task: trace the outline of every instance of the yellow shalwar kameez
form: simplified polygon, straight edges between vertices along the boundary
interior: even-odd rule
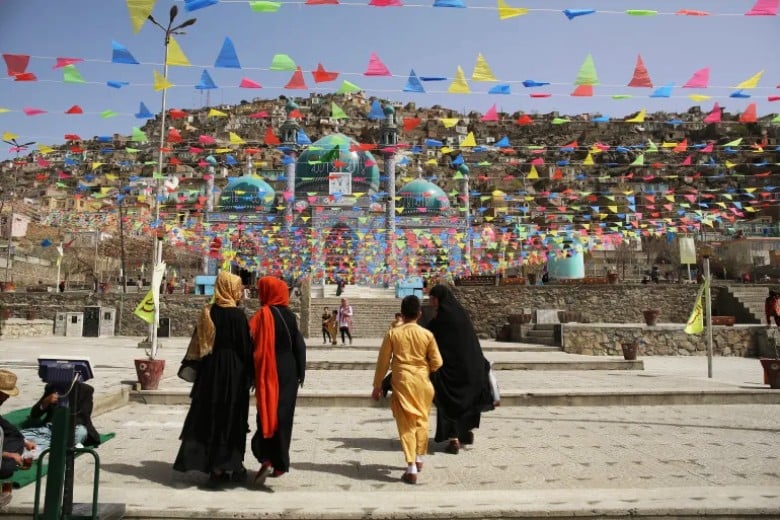
[[[416,462],[416,456],[426,455],[429,436],[429,417],[434,395],[434,389],[429,376],[441,367],[443,363],[437,344],[431,332],[415,323],[406,323],[388,330],[379,352],[374,380],[374,388],[380,387],[382,380],[390,367],[392,384],[391,407],[397,426],[402,447],[407,464]]]

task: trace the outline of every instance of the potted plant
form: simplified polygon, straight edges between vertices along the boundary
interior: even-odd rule
[[[624,359],[627,360],[637,360],[637,352],[639,347],[639,343],[635,341],[621,343],[621,347]]]
[[[778,334],[767,334],[767,339],[771,344],[774,350],[774,358],[759,358],[764,372],[764,383],[769,385],[771,389],[780,389],[780,349],[778,343]]]
[[[156,341],[152,341],[151,336],[138,345],[145,348],[146,357],[134,360],[138,381],[142,390],[157,390],[164,371],[165,363],[165,359],[157,359],[157,350],[159,345]],[[134,314],[146,322],[151,326],[155,322],[154,301],[151,289],[137,307]]]
[[[660,311],[656,309],[646,309],[642,311],[646,325],[651,326],[655,326],[657,322]]]

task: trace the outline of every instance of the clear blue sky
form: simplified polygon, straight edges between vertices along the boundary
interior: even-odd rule
[[[530,0],[508,0],[509,6],[553,10],[500,21],[493,0],[463,0],[469,9],[431,8],[433,0],[406,0],[422,7],[380,8],[361,6],[307,6],[289,3],[273,14],[251,12],[248,2],[226,2],[189,13],[180,5],[179,22],[194,15],[198,23],[177,40],[193,65],[205,65],[220,89],[211,91],[211,106],[255,97],[274,98],[283,93],[304,96],[309,92],[284,90],[291,73],[262,70],[213,69],[213,65],[226,35],[232,39],[243,68],[267,69],[275,53],[287,53],[305,70],[314,69],[320,61],[327,69],[343,73],[336,82],[316,85],[327,92],[336,90],[344,78],[365,89],[368,94],[429,106],[438,104],[460,110],[486,110],[495,102],[501,111],[559,111],[566,114],[598,112],[618,118],[640,109],[681,111],[694,104],[685,96],[694,92],[721,97],[701,103],[707,111],[716,100],[730,112],[743,111],[750,102],[758,102],[758,116],[780,111],[780,102],[768,103],[767,95],[780,95],[780,17],[743,17],[755,0]],[[0,115],[0,133],[10,131],[20,135],[20,140],[59,144],[67,132],[87,137],[116,133],[126,134],[144,122],[133,117],[141,100],[155,113],[160,109],[160,93],[152,91],[152,69],[162,70],[162,31],[148,23],[134,35],[124,0],[0,0],[0,53],[35,55],[28,70],[38,75],[39,82],[15,82],[0,72],[0,107],[13,110]],[[555,83],[541,90],[554,93],[550,99],[531,99],[523,86],[513,83],[511,96],[484,94],[493,84],[470,82],[473,95],[401,93],[411,68],[419,75],[453,77],[459,64],[469,79],[480,51],[500,81],[538,80]],[[647,98],[653,90],[627,88],[638,54],[642,55],[656,88],[671,83],[680,86],[701,67],[712,67],[709,90],[675,89],[672,98]],[[200,78],[201,67],[173,67],[169,79],[179,86],[169,90],[168,107],[191,108],[205,105],[206,94],[193,88]],[[568,21],[560,11],[567,8],[622,12],[626,9],[652,9],[664,12],[691,9],[738,16],[687,17],[681,16],[634,17],[602,12]],[[593,98],[570,97],[577,73],[587,54],[592,53],[601,84]],[[76,65],[85,80],[96,84],[63,84],[61,69],[52,70],[57,56],[93,60]],[[766,73],[751,99],[729,99],[732,87],[763,69]],[[376,52],[395,77],[363,77],[371,51]],[[126,47],[142,65],[110,64],[112,39]],[[153,15],[166,23],[171,0],[158,0]],[[262,83],[261,90],[236,88],[243,76]],[[449,81],[424,83],[428,91],[446,91]],[[41,108],[49,113],[30,117],[20,112],[23,107]],[[64,115],[74,103],[84,107],[85,115]],[[104,85],[109,80],[131,82],[119,91]],[[105,120],[97,114],[110,108],[121,115]],[[611,94],[634,94],[634,99],[617,101],[610,98]],[[8,146],[0,146],[0,159],[8,158]],[[316,86],[307,72],[306,81],[310,88]]]

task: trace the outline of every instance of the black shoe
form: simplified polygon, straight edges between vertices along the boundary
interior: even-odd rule
[[[472,445],[474,442],[474,435],[473,431],[468,431],[459,439],[461,444],[466,445]]]
[[[445,448],[444,452],[451,454],[456,455],[459,453],[460,447],[460,442],[457,440],[451,440]]]
[[[247,469],[243,468],[238,471],[232,472],[229,479],[231,483],[245,483],[247,479]]]

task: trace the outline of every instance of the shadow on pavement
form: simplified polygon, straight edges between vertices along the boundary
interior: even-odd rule
[[[370,451],[401,451],[400,443],[399,439],[360,437],[362,438],[348,437],[327,438],[327,440],[341,444],[337,448],[356,449]]]
[[[391,467],[386,465],[374,464],[362,464],[356,461],[346,461],[342,463],[330,463],[326,464],[310,463],[298,463],[294,465],[294,469],[319,472],[343,476],[349,478],[362,481],[369,480],[384,482],[398,482],[402,469],[401,467]],[[390,475],[395,473],[398,473],[398,478]]]
[[[139,465],[134,465],[119,463],[105,463],[101,464],[101,471],[133,477],[140,480],[151,482],[176,489],[180,489],[193,486],[197,486],[201,481],[206,479],[206,476],[195,472],[190,472],[186,474],[175,472],[172,467],[172,463],[167,461],[151,460],[139,461]]]

